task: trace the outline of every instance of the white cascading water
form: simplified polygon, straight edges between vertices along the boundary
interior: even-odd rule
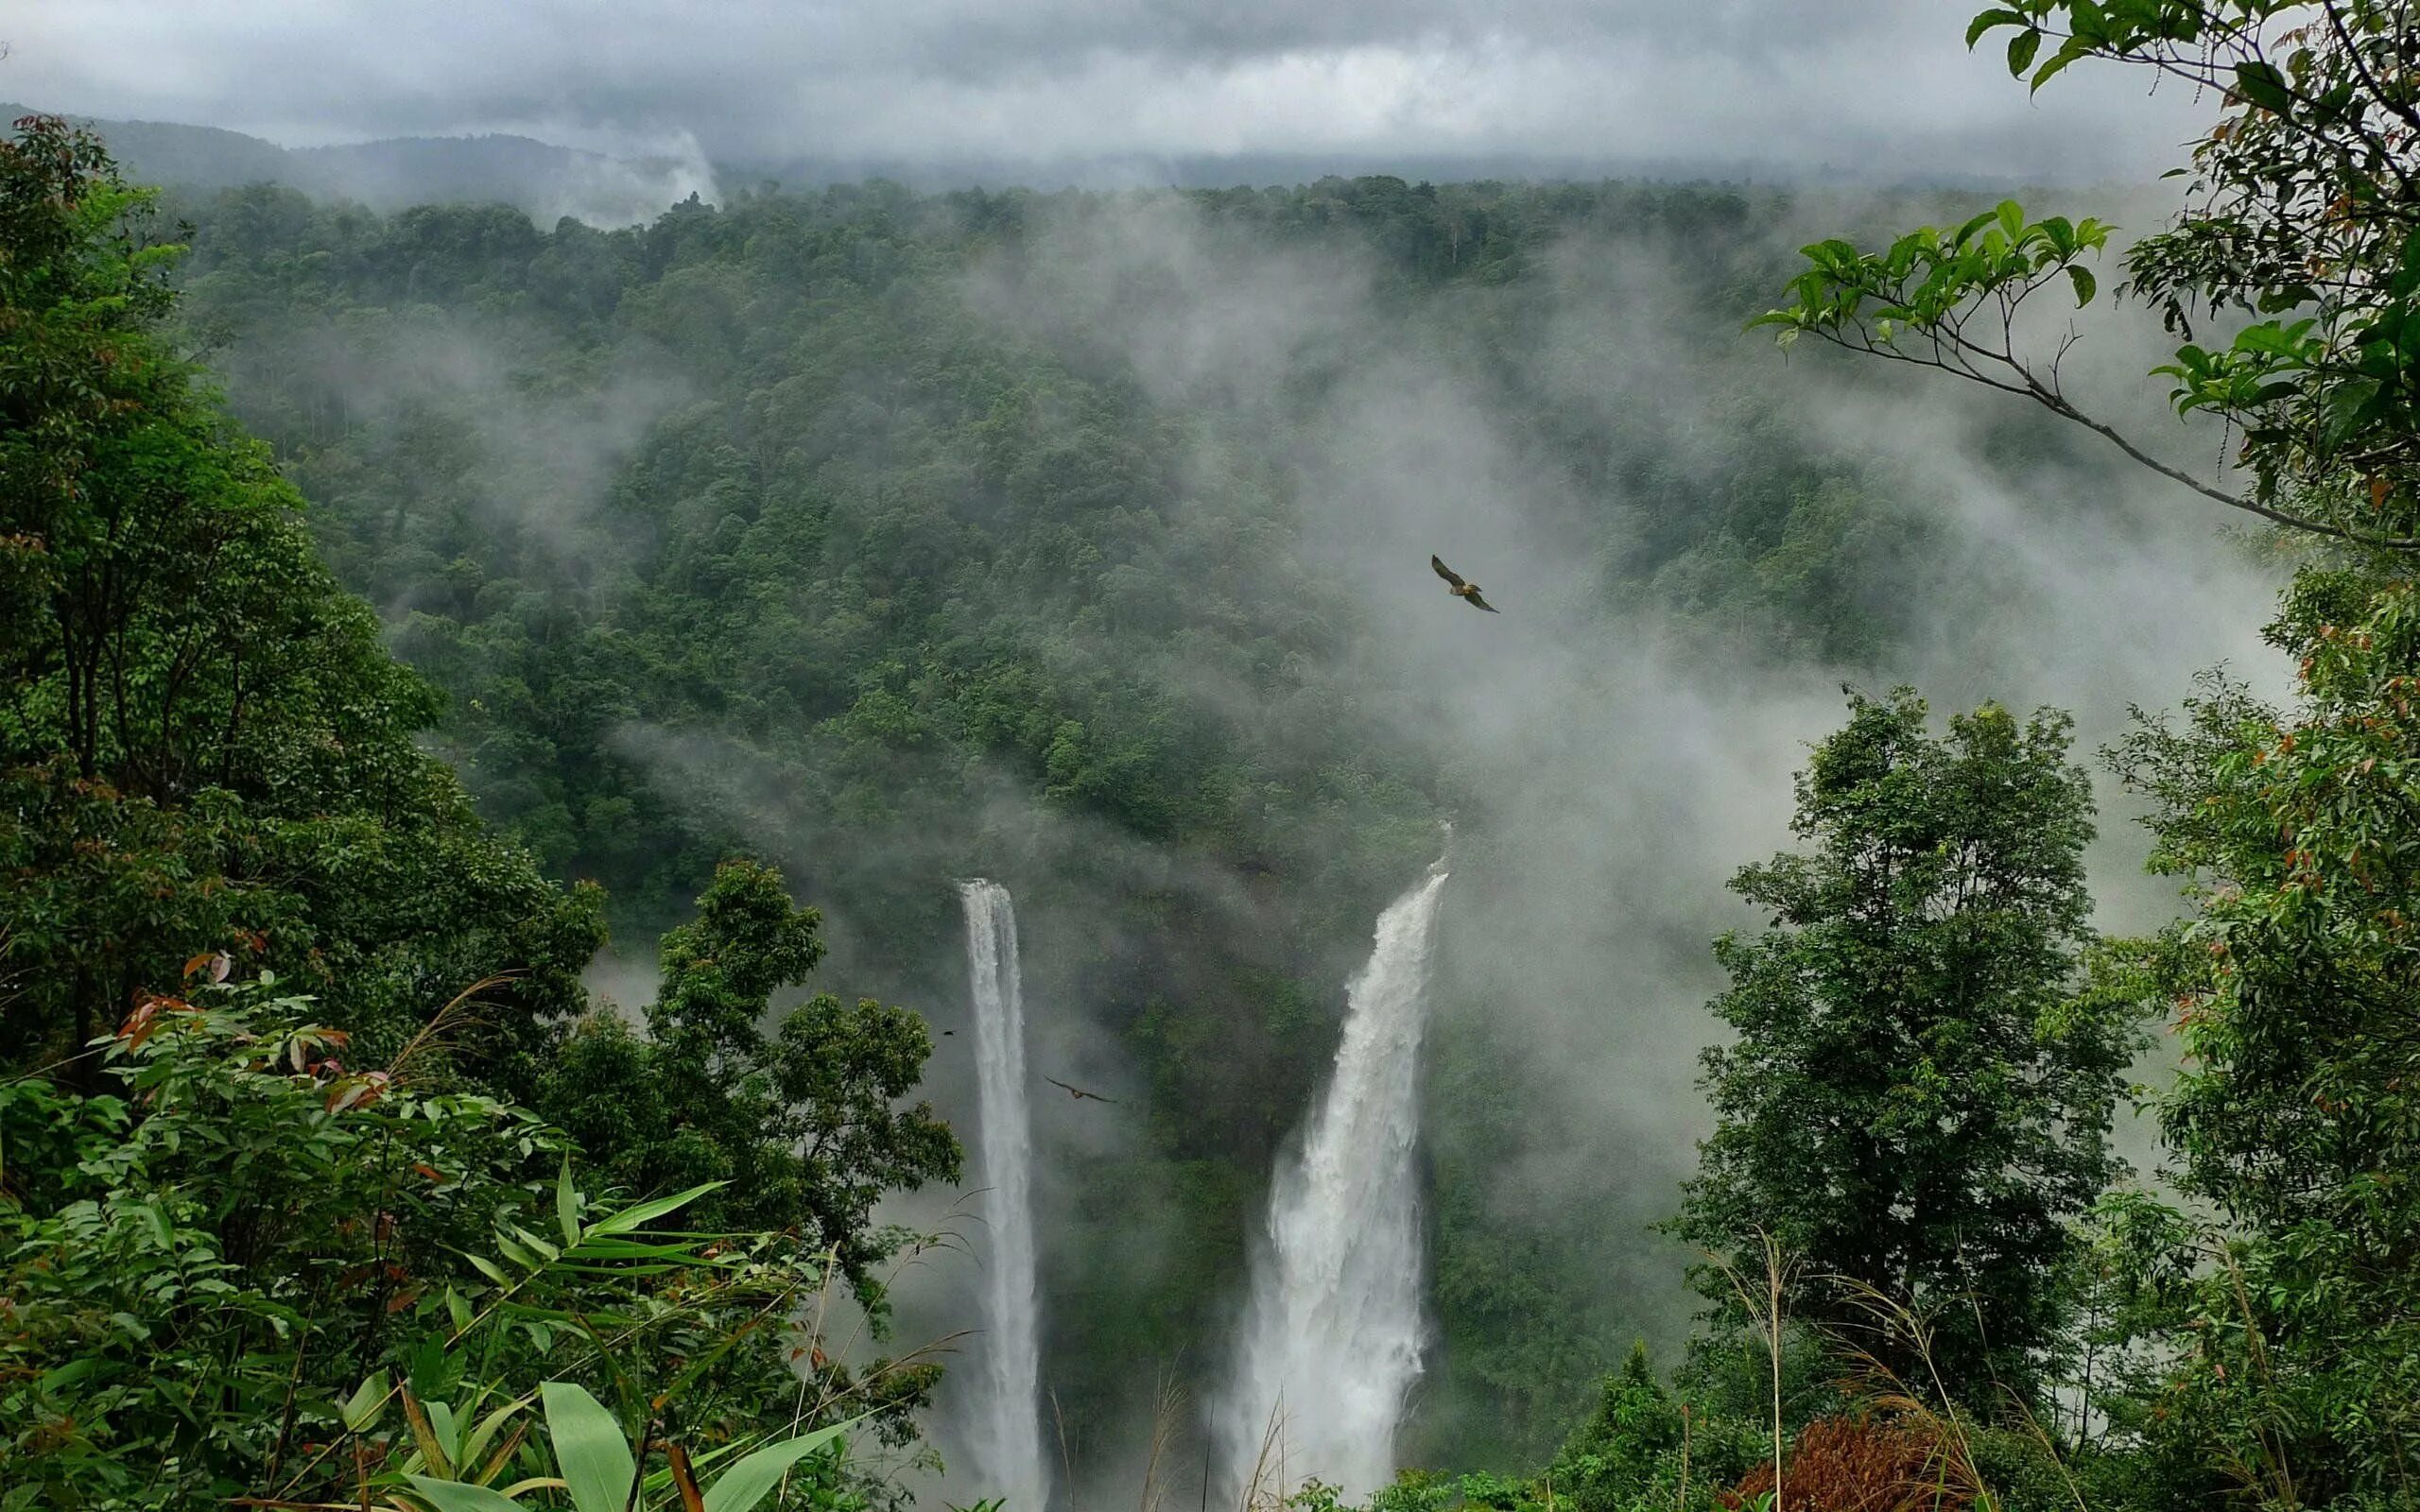
[[[1042,1512],[1049,1490],[1041,1444],[1035,1239],[1030,1199],[1032,1144],[1028,1103],[1018,940],[1011,894],[997,884],[976,878],[959,884],[965,920],[977,1054],[980,1176],[988,1189],[984,1208],[990,1240],[981,1309],[980,1366],[969,1444],[982,1495],[1004,1499],[1011,1512]]]
[[[1348,1012],[1332,1080],[1312,1123],[1275,1172],[1265,1245],[1256,1254],[1244,1332],[1221,1423],[1233,1493],[1256,1504],[1314,1476],[1357,1502],[1392,1480],[1395,1426],[1422,1364],[1424,1259],[1413,1165],[1418,1116],[1418,1063],[1434,925],[1446,875],[1442,859],[1421,884],[1379,915],[1372,956],[1348,988]]]

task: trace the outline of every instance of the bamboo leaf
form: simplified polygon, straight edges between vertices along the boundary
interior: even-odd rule
[[[779,1482],[783,1474],[797,1462],[825,1446],[865,1418],[863,1414],[853,1419],[757,1450],[742,1459],[717,1479],[704,1497],[704,1512],[750,1512]]]
[[[440,1512],[528,1512],[521,1504],[488,1487],[420,1475],[407,1476],[415,1494]]]
[[[601,1235],[629,1233],[658,1218],[670,1213],[709,1193],[727,1185],[728,1181],[717,1180],[697,1185],[682,1193],[638,1204],[601,1219],[588,1228],[588,1233]]]
[[[581,1234],[579,1217],[579,1195],[572,1187],[569,1158],[567,1154],[562,1161],[556,1191],[556,1209],[559,1226],[566,1247],[575,1246],[579,1243]]]

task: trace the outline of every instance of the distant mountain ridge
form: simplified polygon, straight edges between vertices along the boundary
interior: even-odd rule
[[[149,121],[116,120],[68,114],[67,118],[100,133],[130,180],[201,192],[267,181],[292,187],[318,198],[352,199],[384,213],[415,204],[468,201],[510,203],[545,227],[566,216],[607,227],[645,221],[693,194],[709,202],[717,198],[713,172],[701,159],[613,157],[513,135],[391,138],[347,146],[293,148],[220,128]],[[9,121],[34,112],[28,106],[0,104]]]
[[[805,189],[881,178],[927,194],[970,187],[1037,189],[1213,188],[1303,185],[1332,177],[1386,176],[1412,181],[1594,182],[1607,180],[1766,184],[1848,183],[1872,189],[1922,187],[2000,193],[2017,188],[2013,180],[1953,174],[1910,180],[1855,167],[1791,170],[1770,163],[1705,158],[1585,158],[1511,154],[1304,154],[1152,155],[930,161],[863,154],[743,157],[710,163],[696,151],[683,157],[619,158],[510,134],[388,138],[350,146],[291,148],[236,131],[196,125],[70,116],[102,132],[131,179],[201,192],[258,182],[283,183],[321,198],[350,198],[383,212],[428,202],[502,202],[519,207],[543,228],[566,215],[602,227],[642,223],[692,195],[718,203],[717,182]],[[28,113],[26,107],[0,103],[6,120]]]

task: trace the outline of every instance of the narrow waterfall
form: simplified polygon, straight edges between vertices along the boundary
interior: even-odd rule
[[[1032,1143],[1028,1112],[1018,941],[1011,894],[996,884],[976,878],[959,884],[965,920],[978,1067],[980,1177],[988,1190],[982,1205],[989,1243],[983,1277],[979,1376],[969,1447],[982,1495],[1004,1498],[1010,1512],[1041,1512],[1049,1492],[1040,1432],[1036,1259],[1030,1192]]]
[[[1348,988],[1348,1013],[1332,1079],[1315,1117],[1275,1172],[1264,1246],[1256,1253],[1244,1331],[1220,1423],[1233,1491],[1257,1502],[1313,1475],[1357,1501],[1392,1480],[1394,1428],[1421,1366],[1424,1257],[1412,1161],[1417,1127],[1418,1063],[1434,924],[1446,874],[1441,859],[1425,882],[1391,904],[1378,918],[1373,954]]]

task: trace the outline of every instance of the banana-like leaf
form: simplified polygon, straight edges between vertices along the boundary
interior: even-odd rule
[[[559,1471],[568,1485],[578,1512],[625,1512],[636,1476],[634,1459],[618,1421],[596,1399],[583,1388],[569,1383],[546,1382],[542,1386],[544,1413]]]

